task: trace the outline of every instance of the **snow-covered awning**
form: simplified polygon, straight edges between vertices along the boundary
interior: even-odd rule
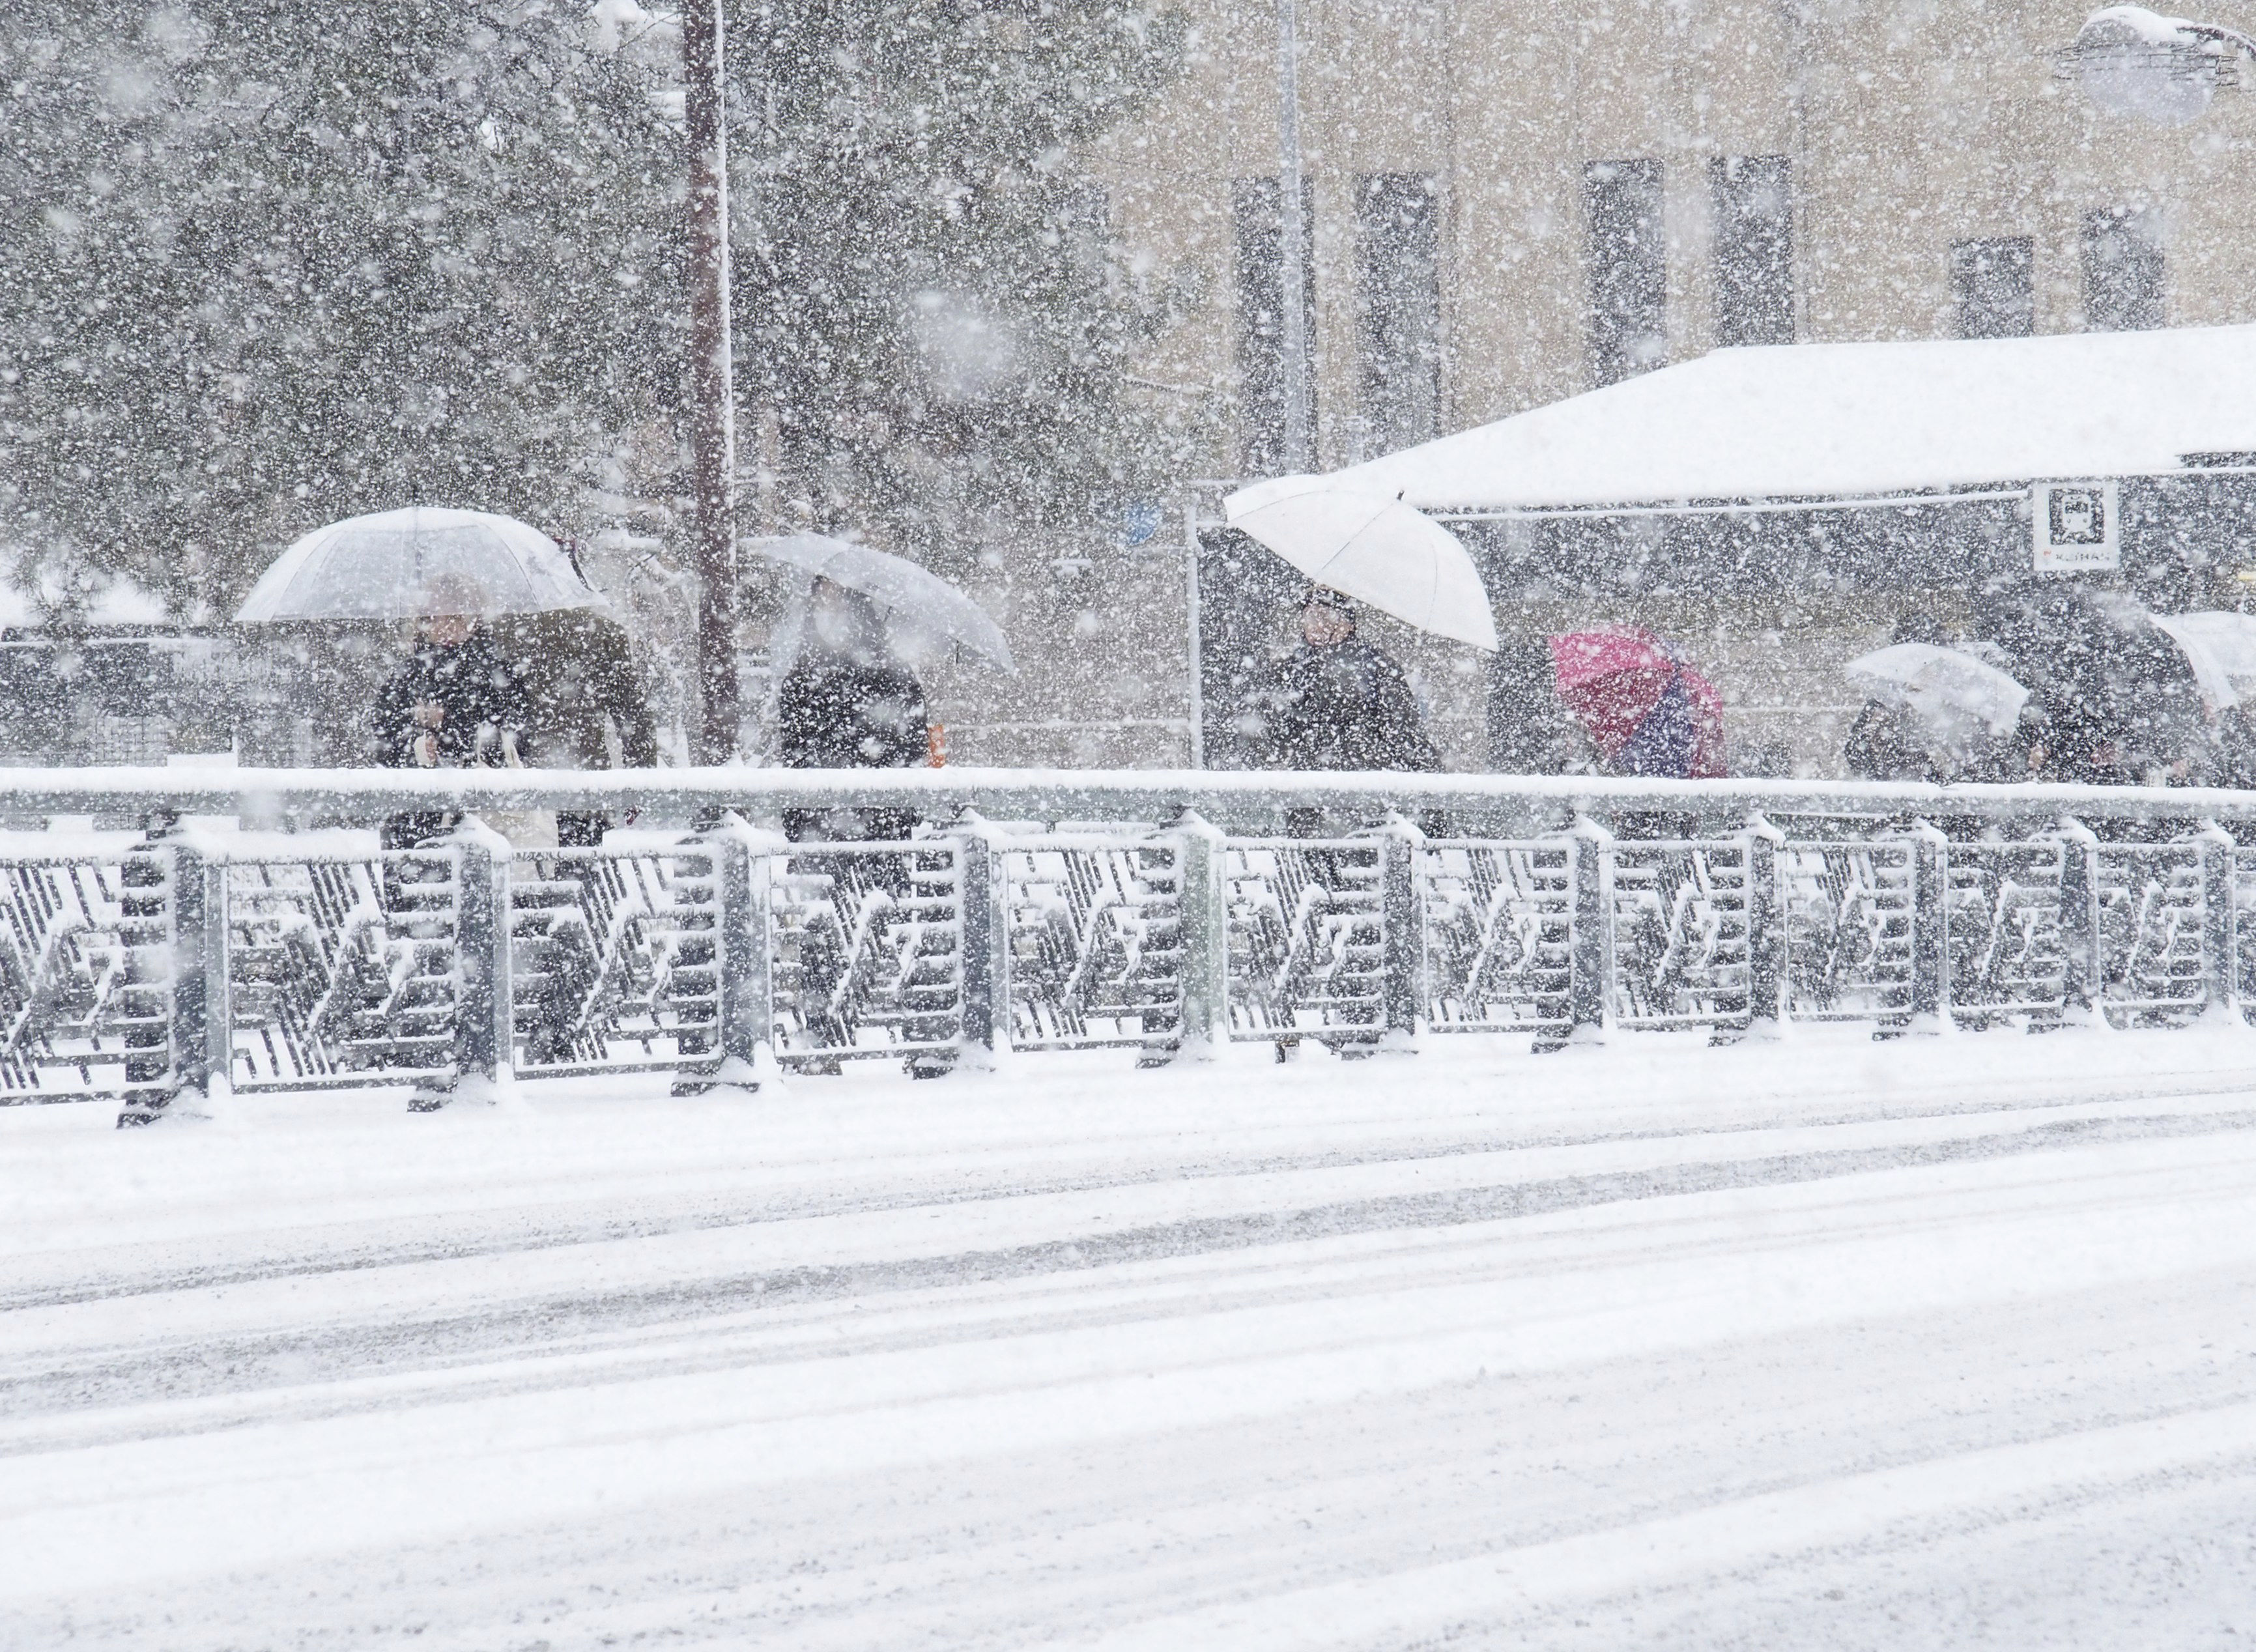
[[[2217,463],[2256,467],[2256,324],[2002,340],[1812,344],[1729,349],[1336,472],[1342,486],[1392,496],[1436,513],[1750,500],[1830,499],[2162,472]]]

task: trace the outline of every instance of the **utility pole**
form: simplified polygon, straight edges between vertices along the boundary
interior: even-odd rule
[[[690,386],[694,490],[693,559],[700,583],[696,660],[700,720],[693,756],[698,765],[725,764],[737,755],[739,698],[736,654],[735,440],[730,302],[730,282],[721,0],[688,0],[681,14],[685,79],[685,122],[692,163],[689,184],[691,285]]]
[[[1308,278],[1304,244],[1306,235],[1297,85],[1296,0],[1278,0],[1278,70],[1280,102],[1280,328],[1284,469],[1303,474],[1316,469],[1310,413],[1310,342],[1305,299]]]

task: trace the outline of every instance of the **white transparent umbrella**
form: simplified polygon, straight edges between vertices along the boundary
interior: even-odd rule
[[[2224,711],[2256,696],[2256,617],[2227,611],[2206,611],[2175,616],[2153,616],[2153,623],[2173,639],[2185,656],[2205,697],[2215,710]]]
[[[2030,691],[2006,673],[1970,654],[1935,645],[1904,642],[1852,659],[1844,669],[1851,681],[1884,702],[1909,707],[1934,731],[1942,744],[1959,756],[1969,755],[1985,738],[2001,738],[2013,731]]]
[[[908,560],[857,543],[814,533],[742,541],[745,550],[813,576],[824,578],[867,596],[878,609],[895,650],[909,656],[947,644],[961,644],[1005,671],[1016,671],[1008,643],[999,625],[962,590]]]
[[[563,548],[532,526],[505,516],[470,511],[412,507],[348,519],[315,530],[292,544],[259,579],[235,616],[239,622],[393,620],[438,613],[472,613],[480,617],[603,606],[604,599],[579,575]]]
[[[1428,632],[1494,651],[1498,644],[1488,594],[1464,545],[1444,527],[1399,498],[1353,491],[1323,477],[1294,476],[1257,484],[1232,493],[1224,502],[1225,519],[1311,578]]]

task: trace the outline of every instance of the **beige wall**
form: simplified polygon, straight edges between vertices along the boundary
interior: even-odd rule
[[[2220,91],[2209,116],[2168,132],[2105,120],[2053,71],[2051,51],[2074,38],[2084,0],[1301,0],[1303,151],[1316,196],[1316,349],[1323,463],[1351,461],[1356,386],[1352,188],[1359,173],[1413,170],[1439,178],[1443,208],[1444,429],[1474,425],[1589,388],[1582,168],[1590,160],[1652,156],[1666,166],[1670,359],[1700,355],[1714,340],[1707,163],[1715,155],[1787,153],[1795,170],[1799,336],[1816,340],[1949,336],[1949,244],[1957,238],[2027,235],[2035,241],[2037,329],[2073,330],[2083,326],[2079,222],[2088,208],[2160,206],[2168,229],[2168,314],[2173,325],[2248,319],[2256,278],[2256,98]],[[1156,381],[1206,388],[1226,404],[1237,379],[1230,180],[1276,172],[1275,10],[1271,0],[1186,0],[1196,32],[1189,72],[1157,109],[1103,148],[1117,234],[1155,265],[1194,272],[1207,301],[1155,346],[1143,370]],[[1229,474],[1237,446],[1226,433],[1208,456],[1209,474]]]

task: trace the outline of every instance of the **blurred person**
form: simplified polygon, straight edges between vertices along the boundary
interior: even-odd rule
[[[824,577],[814,580],[795,653],[778,688],[779,757],[786,767],[828,769],[910,767],[929,761],[927,704],[921,683],[892,650],[880,615],[866,596]],[[784,833],[794,842],[899,841],[910,837],[919,815],[909,808],[799,809],[783,811]],[[824,858],[837,887],[901,899],[911,892],[908,858],[895,852]],[[808,1004],[828,1006],[850,965],[845,935],[809,930],[797,961]],[[910,1055],[906,1069],[915,1078],[940,1077],[954,1064],[950,1052],[927,1049]],[[842,1047],[852,1043],[852,1027],[829,1010],[817,1008],[814,1027],[822,1043]],[[837,1056],[824,1055],[798,1063],[802,1073],[835,1075],[841,1070]],[[913,1023],[903,1029],[912,1036],[944,1034],[940,1026],[921,1029]]]
[[[520,754],[527,767],[582,770],[616,767],[654,768],[659,761],[655,722],[624,627],[599,610],[575,609],[515,618],[497,626],[498,646],[511,662],[527,722]],[[599,847],[610,819],[603,810],[559,812],[556,837],[560,847]]]
[[[1868,699],[1852,723],[1844,742],[1843,760],[1851,776],[1858,780],[1940,782],[1950,778],[1933,746],[1934,731],[1926,719],[1905,702],[1876,696]],[[1961,649],[1965,644],[1939,620],[1923,611],[1914,610],[1899,617],[1892,630],[1888,645],[1922,644]]]
[[[1555,656],[1546,637],[1505,638],[1490,665],[1488,719],[1491,768],[1497,773],[1524,774],[1591,773],[1597,766],[1597,751],[1589,731],[1560,699]]]
[[[372,725],[376,762],[384,766],[427,768],[505,766],[515,761],[526,722],[525,702],[514,670],[500,651],[483,616],[489,599],[476,582],[457,574],[441,574],[429,582],[408,650],[377,690]],[[393,817],[384,829],[387,847],[413,846],[447,830],[455,818],[450,811],[418,811]]]
[[[916,676],[892,653],[880,618],[865,595],[818,576],[809,594],[805,635],[779,687],[777,703],[779,758],[785,767],[824,769],[913,767],[930,760],[926,695]],[[913,809],[786,810],[785,833],[794,841],[906,839],[918,819]]]

